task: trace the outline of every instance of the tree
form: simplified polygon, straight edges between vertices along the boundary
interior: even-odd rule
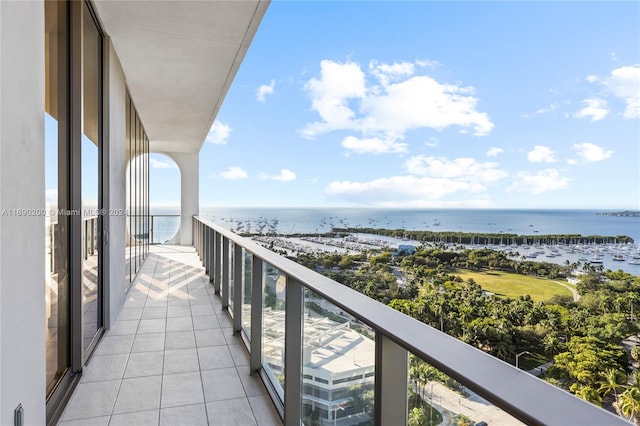
[[[640,425],[640,389],[637,385],[627,388],[619,397],[619,410],[637,425]]]
[[[423,409],[415,407],[408,413],[408,421],[407,426],[426,426],[427,420]]]
[[[312,426],[321,426],[320,415],[319,411],[315,408],[311,413],[308,419],[305,421],[305,425]]]
[[[374,397],[373,390],[365,388],[361,383],[357,385],[353,385],[348,387],[348,396],[351,398],[354,409],[357,413],[367,412],[371,409],[373,405]]]
[[[640,361],[640,345],[637,345],[633,347],[630,352],[632,358],[636,361]]]
[[[474,421],[470,418],[467,416],[463,414],[459,414],[454,417],[455,424],[457,426],[470,426],[474,425]]]
[[[596,389],[590,386],[584,386],[576,383],[575,385],[571,387],[571,391],[577,396],[591,403],[596,405],[601,406],[602,402],[602,399]]]
[[[590,401],[598,400],[590,389],[583,389],[584,386],[595,390],[604,374],[610,369],[621,371],[625,371],[628,362],[626,353],[617,345],[607,343],[595,337],[590,336],[584,337],[573,336],[567,345],[567,351],[555,356],[555,363],[547,372],[547,376],[556,379],[572,392],[581,397]]]
[[[625,374],[619,370],[609,369],[605,371],[602,377],[598,391],[600,392],[603,397],[609,395],[607,394],[613,393],[615,402],[614,406],[620,415],[619,408],[618,391],[622,389],[626,380],[626,374]]]

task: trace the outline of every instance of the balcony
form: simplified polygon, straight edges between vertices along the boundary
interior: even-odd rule
[[[459,420],[500,425],[612,425],[629,423],[531,375],[371,299],[210,222],[193,217],[193,247],[154,245],[128,294],[117,321],[102,340],[61,419],[60,425],[71,425],[75,421],[89,421],[93,424],[234,424],[281,424],[294,425],[399,425],[408,423],[408,413],[418,398],[433,408],[425,411],[427,421],[441,417],[447,425]],[[417,378],[408,371],[419,364],[437,369],[440,378]]]
[[[157,245],[151,247],[150,254],[138,274],[117,319],[100,343],[61,418],[60,425],[87,424],[95,425],[120,424],[166,424],[273,425],[282,423],[260,380],[249,374],[249,358],[240,338],[232,334],[232,323],[221,305],[221,300],[215,296],[193,247]]]

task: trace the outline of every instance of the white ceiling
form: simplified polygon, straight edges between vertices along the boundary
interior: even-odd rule
[[[123,68],[129,90],[151,143],[150,151],[198,152],[207,134],[264,14],[269,2],[264,0],[244,0],[222,1],[217,0],[181,1],[130,1],[96,0],[95,5],[103,27],[111,39]]]

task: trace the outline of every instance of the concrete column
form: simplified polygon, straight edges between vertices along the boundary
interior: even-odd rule
[[[181,175],[181,224],[178,238],[176,240],[179,245],[193,245],[192,230],[192,217],[199,214],[199,153],[190,153],[162,152],[173,159],[179,167]]]
[[[0,425],[14,425],[14,410],[20,403],[24,410],[24,425],[41,425],[46,423],[45,404],[46,376],[45,341],[45,217],[37,212],[45,209],[44,144],[44,5],[43,1],[17,2],[0,1],[0,212],[0,295]],[[17,215],[22,208],[32,215]]]
[[[389,424],[398,425],[407,423],[407,416],[408,396],[407,391],[408,381],[408,352],[390,339],[381,334],[376,334],[376,374],[375,405],[377,424],[385,425]]]

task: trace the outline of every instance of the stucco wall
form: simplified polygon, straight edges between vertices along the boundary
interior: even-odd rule
[[[125,185],[126,167],[126,92],[125,79],[121,65],[114,49],[110,45],[109,52],[109,128],[108,159],[109,167],[108,200],[109,208],[113,214],[108,216],[109,224],[109,241],[106,249],[109,253],[109,283],[105,282],[109,287],[110,307],[110,324],[115,321],[124,301],[126,285],[125,278],[125,249],[126,215],[118,214],[126,209],[125,201],[126,191]]]
[[[162,153],[172,158],[179,167],[181,176],[181,222],[179,234],[179,238],[176,242],[181,245],[193,245],[192,230],[192,217],[199,214],[199,153],[188,153],[164,152]]]
[[[0,425],[13,425],[13,410],[21,403],[24,409],[25,425],[45,425],[45,266],[45,219],[43,215],[11,216],[11,209],[45,209],[44,144],[44,6],[42,2],[0,2],[0,136],[0,208],[5,214],[0,217]]]

